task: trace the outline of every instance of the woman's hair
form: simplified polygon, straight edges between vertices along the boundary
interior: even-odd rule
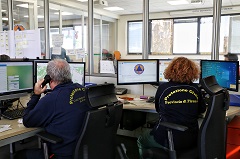
[[[173,59],[165,70],[164,75],[165,79],[167,79],[170,81],[182,83],[188,83],[188,84],[198,79],[199,77],[200,71],[199,67],[196,63],[191,60],[188,59],[184,57],[180,57]]]
[[[66,61],[62,59],[55,59],[51,61],[50,60],[47,66],[47,74],[50,76],[52,80],[56,81],[58,84],[63,83],[69,82],[72,81],[71,76],[70,67],[67,61]]]

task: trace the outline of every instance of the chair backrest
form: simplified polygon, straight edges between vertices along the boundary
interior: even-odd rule
[[[218,86],[214,84],[214,89],[206,89],[209,90],[210,98],[210,102],[204,119],[201,125],[199,133],[199,158],[202,159],[211,159],[215,158],[220,159],[224,159],[226,155],[226,118],[225,120],[226,115],[226,111],[229,105],[228,91],[222,88],[220,89],[219,84]],[[209,77],[210,81],[214,77]]]
[[[89,86],[90,87],[86,88],[86,100],[89,106],[93,108],[99,108],[104,106],[113,104],[118,102],[118,100],[116,96],[115,89],[115,88],[114,84],[108,83],[105,84]]]
[[[115,88],[113,84],[107,84],[103,85],[99,85],[90,87],[87,88],[86,101],[95,109],[90,111],[86,114],[85,121],[81,134],[77,143],[76,150],[75,149],[74,159],[97,159],[102,158],[107,159],[111,159],[115,158],[116,144],[115,142],[117,129],[120,122],[122,111],[123,104],[117,101],[115,93]]]
[[[200,80],[201,87],[210,95],[213,95],[218,93],[222,91],[223,89],[217,82],[215,76],[209,76]]]

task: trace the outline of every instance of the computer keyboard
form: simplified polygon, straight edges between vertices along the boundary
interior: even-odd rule
[[[20,108],[22,109],[7,110],[4,112],[2,114],[3,117],[11,120],[15,119],[22,118],[24,113],[24,109]]]

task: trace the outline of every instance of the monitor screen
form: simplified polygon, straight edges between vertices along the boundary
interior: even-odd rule
[[[117,63],[117,83],[118,85],[135,84],[157,84],[158,82],[158,60],[156,59],[134,59],[130,60],[118,60]]]
[[[72,76],[72,80],[74,83],[78,83],[84,86],[85,84],[85,62],[69,62],[70,67]]]
[[[226,88],[229,90],[234,91],[238,91],[238,86],[239,68],[239,62],[237,61],[229,61],[211,60],[201,60],[201,78],[204,78],[208,76],[214,75],[218,83],[221,87]]]
[[[85,63],[83,62],[68,62],[70,66],[71,76],[72,74],[72,80],[74,83],[78,83],[82,85],[86,84],[85,83]],[[37,82],[39,80],[44,78],[47,73],[46,72],[48,61],[43,61],[39,60],[41,61],[35,61],[35,82]],[[49,85],[47,83],[47,88],[50,89]]]
[[[173,59],[159,59],[159,83],[164,82],[169,82],[167,81],[169,80],[165,79],[164,74],[164,72],[167,67],[171,61]]]
[[[159,59],[159,83],[166,82],[168,82],[168,79],[165,79],[164,74],[165,69],[167,68],[169,64],[172,60],[173,59]],[[191,60],[195,62],[199,67],[200,69],[200,60],[192,59]],[[194,83],[199,83],[199,79],[193,82]]]
[[[14,98],[18,98],[24,95],[25,95],[33,90],[33,62],[29,61],[28,62],[22,61],[8,61],[6,62],[0,61],[0,100],[10,99]]]

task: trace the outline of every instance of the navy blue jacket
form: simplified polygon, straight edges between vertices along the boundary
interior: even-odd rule
[[[193,83],[189,84],[183,83],[176,83],[171,81],[166,83],[161,84],[158,89],[155,96],[155,106],[156,110],[159,114],[159,122],[164,121],[170,122],[183,125],[188,127],[187,132],[173,131],[173,137],[175,149],[183,149],[188,148],[197,144],[197,139],[199,127],[198,124],[198,115],[204,112],[206,108],[202,98],[201,92],[197,85],[198,84]],[[154,137],[155,141],[164,146],[168,147],[167,132],[164,127],[157,124],[151,132]]]
[[[86,112],[90,109],[87,104],[85,100],[85,87],[79,84],[70,82],[71,83],[60,84],[55,87],[52,92],[48,93],[42,98],[40,100],[40,95],[33,95],[27,105],[23,119],[23,124],[27,127],[40,127],[44,128],[48,132],[56,135],[63,138],[63,143],[54,145],[54,144],[50,145],[50,152],[62,156],[68,156],[73,154],[75,145],[76,144],[76,140],[79,136],[80,130],[81,130]]]

